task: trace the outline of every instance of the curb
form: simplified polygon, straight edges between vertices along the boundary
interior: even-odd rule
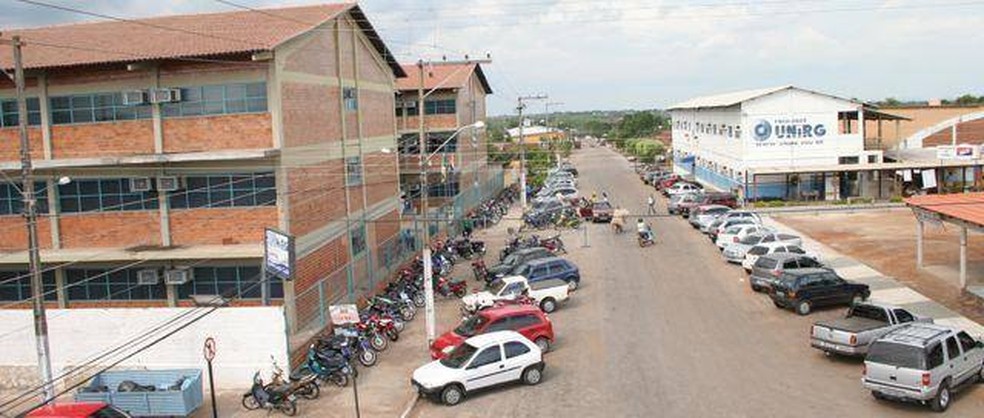
[[[413,395],[410,400],[406,404],[406,406],[403,412],[400,416],[400,418],[407,418],[410,414],[415,406],[416,403],[419,398],[419,393],[415,391]]]

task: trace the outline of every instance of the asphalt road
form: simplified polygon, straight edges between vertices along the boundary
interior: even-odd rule
[[[928,409],[918,405],[876,401],[860,387],[861,361],[826,356],[808,346],[808,328],[814,320],[842,315],[842,309],[819,311],[806,318],[775,308],[766,296],[751,293],[741,268],[724,262],[715,246],[679,218],[657,217],[652,220],[657,237],[656,246],[639,249],[632,233],[613,235],[606,224],[589,225],[587,248],[579,231],[564,234],[571,260],[581,266],[582,284],[573,301],[551,315],[558,338],[554,351],[546,355],[545,380],[537,387],[509,386],[471,395],[459,406],[447,407],[423,400],[417,403],[413,416],[428,417],[568,416],[579,417],[889,417],[933,415]],[[604,148],[585,148],[571,157],[579,169],[581,193],[608,191],[613,203],[644,214],[646,196],[654,190],[641,184],[630,165],[619,155]],[[978,385],[959,393],[945,417],[980,417],[984,408],[984,385]]]

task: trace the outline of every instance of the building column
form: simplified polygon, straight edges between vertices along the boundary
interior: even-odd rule
[[[960,288],[965,290],[967,282],[967,227],[962,225],[960,233],[960,272],[959,276],[960,282]]]
[[[923,252],[924,230],[924,224],[922,220],[917,218],[916,235],[916,268],[923,268],[924,255]]]
[[[56,290],[58,309],[66,309],[68,306],[68,299],[66,289],[65,270],[61,267],[57,267],[54,271]]]

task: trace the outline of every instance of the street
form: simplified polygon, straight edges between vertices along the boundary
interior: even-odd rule
[[[582,248],[583,236],[579,230],[564,233],[571,259],[581,268],[582,284],[572,302],[551,315],[558,338],[554,351],[544,356],[547,366],[543,383],[534,387],[511,386],[470,395],[462,405],[450,408],[423,399],[417,403],[413,417],[572,416],[751,417],[918,416],[932,413],[921,405],[877,401],[861,387],[861,361],[827,356],[809,347],[807,336],[812,321],[840,316],[844,309],[822,310],[804,318],[776,308],[766,296],[752,293],[740,267],[724,263],[715,247],[680,218],[660,216],[650,220],[658,237],[655,247],[639,248],[632,232],[614,236],[607,224],[588,224],[589,248]],[[606,148],[587,148],[575,152],[571,159],[580,171],[579,188],[584,193],[607,191],[613,203],[643,214],[647,194],[656,192],[641,183],[624,157]],[[958,394],[946,416],[963,417],[979,416],[984,403],[984,389],[975,386]],[[665,214],[665,200],[660,197],[661,212]]]

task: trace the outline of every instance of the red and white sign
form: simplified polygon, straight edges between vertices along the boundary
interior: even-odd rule
[[[343,325],[352,324],[360,322],[360,318],[356,304],[344,304],[342,305],[329,305],[329,311],[331,320],[334,325]]]

